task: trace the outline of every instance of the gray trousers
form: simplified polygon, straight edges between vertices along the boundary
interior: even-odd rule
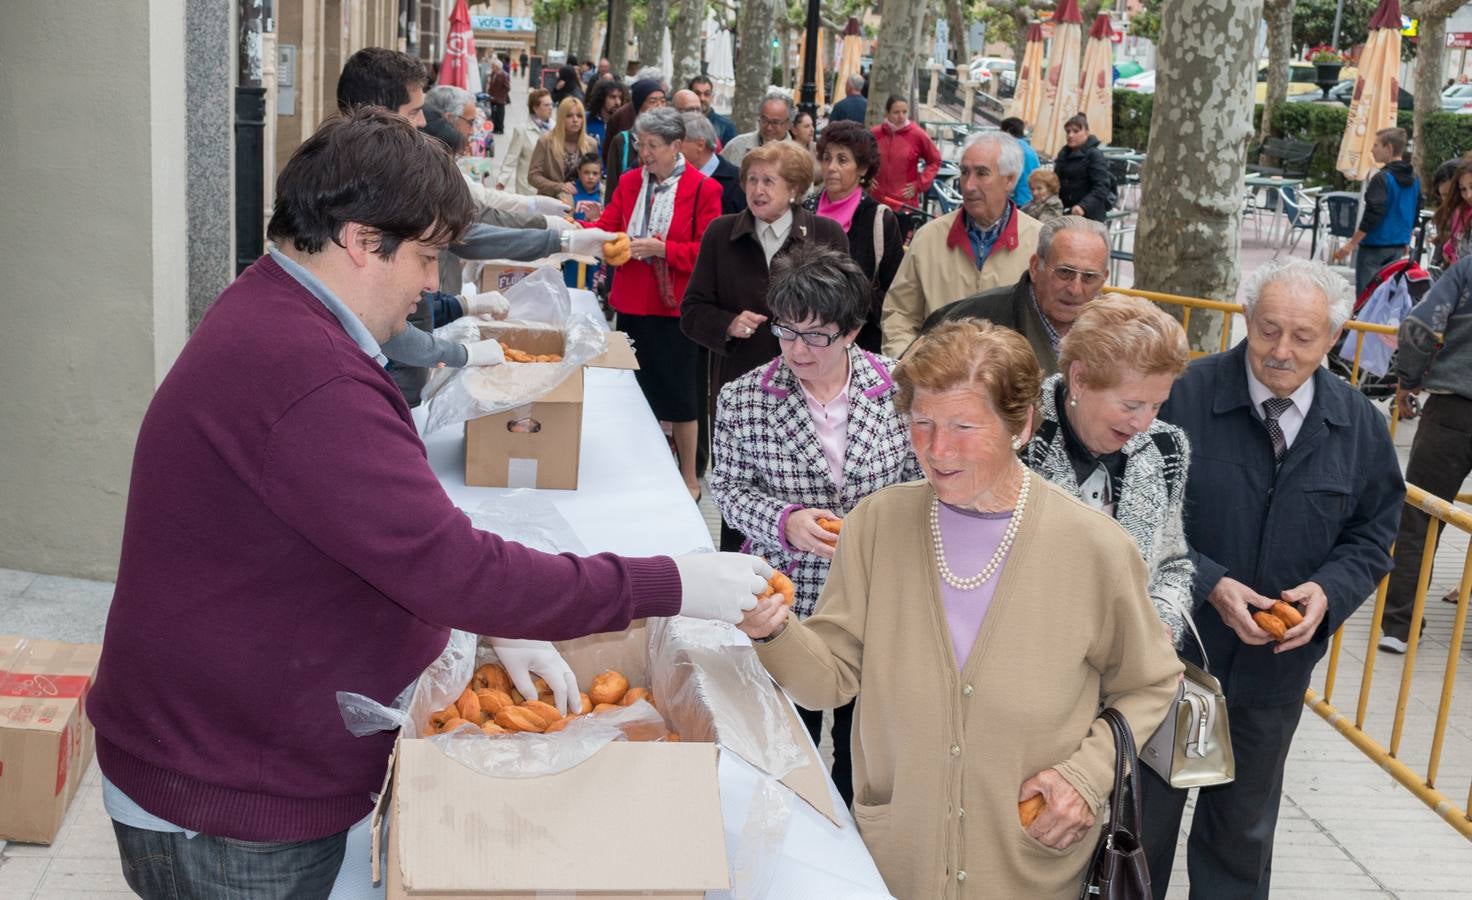
[[[1380,269],[1406,255],[1407,246],[1379,246],[1369,247],[1362,245],[1356,251],[1354,260],[1355,270],[1355,295],[1358,299],[1374,276]]]

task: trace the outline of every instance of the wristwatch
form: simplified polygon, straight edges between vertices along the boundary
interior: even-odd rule
[[[559,231],[559,240],[560,252],[565,253],[570,253],[570,246],[571,230]]]

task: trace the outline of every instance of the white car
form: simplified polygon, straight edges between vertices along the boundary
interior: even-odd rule
[[[1117,80],[1114,84],[1114,89],[1123,90],[1146,94],[1153,94],[1155,90],[1155,78],[1156,72],[1152,70],[1147,70],[1128,77]]]
[[[1441,94],[1441,111],[1463,113],[1468,104],[1472,104],[1472,84],[1453,84],[1445,89]]]
[[[1015,64],[1012,60],[996,57],[979,57],[969,65],[969,76],[971,81],[979,85],[983,91],[990,93],[999,93],[995,88],[1001,86],[1010,89],[1015,88],[1016,71]]]

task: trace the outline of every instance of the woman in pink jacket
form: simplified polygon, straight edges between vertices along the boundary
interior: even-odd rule
[[[920,206],[935,177],[941,162],[940,152],[923,129],[908,119],[908,101],[892,94],[886,101],[885,119],[872,130],[879,145],[880,163],[870,191],[874,199],[897,210],[903,206]]]

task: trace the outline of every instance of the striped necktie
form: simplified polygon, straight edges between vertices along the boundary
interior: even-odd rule
[[[1275,463],[1280,465],[1286,452],[1287,446],[1286,438],[1279,422],[1279,418],[1292,404],[1292,399],[1273,397],[1262,402],[1265,425],[1271,439]]]

